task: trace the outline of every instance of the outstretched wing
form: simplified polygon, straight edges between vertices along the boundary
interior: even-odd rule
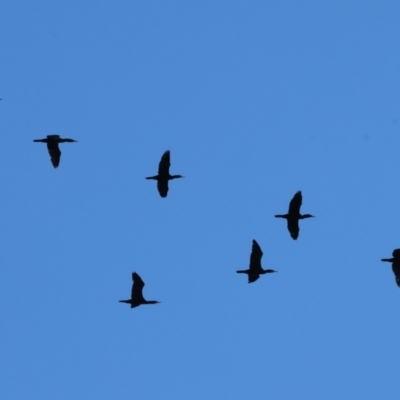
[[[258,274],[248,274],[248,283],[250,283],[254,282],[259,279],[260,275]]]
[[[167,197],[168,191],[169,190],[168,181],[167,179],[159,179],[157,183],[157,186],[160,196],[164,198]]]
[[[47,144],[48,151],[51,158],[51,161],[55,169],[56,168],[58,167],[60,162],[61,152],[58,146],[58,143],[54,141],[49,141]]]
[[[288,218],[287,221],[287,227],[291,237],[295,240],[298,238],[299,232],[299,221],[296,219],[292,219]]]
[[[393,273],[394,273],[397,285],[400,287],[400,262],[395,262],[397,261],[393,262],[392,267]]]
[[[135,272],[132,275],[133,284],[132,287],[131,299],[134,300],[143,300],[143,293],[142,295],[143,288],[145,284],[139,275]]]
[[[289,205],[289,209],[288,213],[291,214],[296,214],[300,213],[300,208],[302,204],[302,195],[301,191],[298,191],[293,197]]]
[[[395,249],[392,254],[395,259],[399,259],[400,261],[400,249]]]
[[[170,152],[168,149],[163,155],[161,158],[159,165],[158,174],[160,176],[167,176],[169,175],[170,161]]]
[[[262,269],[261,264],[261,260],[263,253],[258,243],[254,240],[253,239],[252,246],[252,250],[250,258],[250,264],[249,269],[253,271],[258,271]],[[249,275],[249,283],[250,281],[250,273]],[[256,279],[254,280],[258,279],[258,275]]]

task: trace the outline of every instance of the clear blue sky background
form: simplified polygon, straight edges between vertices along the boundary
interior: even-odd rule
[[[389,264],[379,261],[400,246],[399,228],[400,60],[400,2],[396,1],[273,1],[69,1],[4,1],[0,8],[0,128],[1,220],[0,287],[1,399],[398,399],[400,360],[400,293]],[[302,222],[299,240],[291,240],[284,221],[273,217],[284,212],[297,189],[303,192],[303,211],[317,216]],[[250,284],[234,271],[248,267],[252,239],[256,239],[264,250],[263,266],[280,271]],[[155,183],[143,177],[156,174],[160,157],[166,149],[171,149],[171,172],[186,177],[171,183],[168,198],[159,198]],[[117,300],[129,298],[132,272],[137,271],[146,283],[145,296],[163,303],[133,309]],[[63,144],[60,168],[53,170],[45,145],[31,142],[53,132],[79,141],[74,144]]]

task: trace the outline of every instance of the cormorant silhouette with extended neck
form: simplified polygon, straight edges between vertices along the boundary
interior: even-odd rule
[[[46,135],[48,136],[44,139],[37,139],[32,141],[36,142],[40,142],[48,144],[47,145],[48,151],[50,155],[52,164],[53,164],[54,169],[58,167],[60,162],[61,152],[58,145],[59,143],[70,142],[77,142],[76,140],[70,139],[64,139],[59,137],[61,136],[57,135]]]
[[[258,243],[254,239],[252,242],[252,250],[250,258],[250,262],[249,269],[245,270],[239,270],[235,272],[240,273],[244,273],[248,275],[248,283],[255,282],[260,276],[262,274],[277,272],[276,270],[270,269],[264,270],[261,265],[261,259],[263,254],[261,249]]]
[[[180,175],[170,175],[169,171],[170,165],[170,152],[168,149],[162,156],[159,164],[158,175],[150,177],[146,177],[146,179],[150,179],[157,180],[157,186],[160,196],[164,198],[167,197],[168,192],[169,188],[168,185],[168,181],[179,178],[184,178]]]
[[[290,202],[288,213],[283,215],[275,215],[276,218],[285,218],[287,221],[287,228],[291,236],[295,241],[298,237],[299,233],[299,220],[302,219],[314,217],[313,215],[309,214],[303,214],[305,215],[300,214],[300,208],[302,204],[302,195],[301,191],[297,191]]]
[[[389,259],[381,259],[381,261],[390,262],[392,263],[392,269],[395,276],[395,279],[398,286],[400,287],[400,249],[395,249],[392,254],[393,257]]]
[[[156,304],[161,302],[153,300],[149,301],[145,300],[142,293],[145,284],[139,275],[135,272],[133,273],[132,274],[132,278],[133,282],[131,294],[131,299],[127,300],[120,300],[119,302],[127,303],[131,305],[131,309],[132,308],[139,306],[143,304]]]

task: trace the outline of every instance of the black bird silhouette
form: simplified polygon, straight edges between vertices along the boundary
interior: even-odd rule
[[[142,292],[145,284],[139,275],[135,272],[132,275],[133,284],[132,286],[131,299],[127,300],[120,300],[119,302],[127,303],[131,305],[131,309],[132,308],[139,306],[143,304],[156,304],[161,302],[153,300],[152,301],[148,301],[144,299]]]
[[[48,136],[44,139],[37,139],[32,141],[36,142],[40,142],[48,144],[47,145],[48,151],[50,155],[52,164],[53,164],[54,169],[58,167],[60,162],[61,152],[58,145],[59,143],[70,142],[77,142],[76,140],[70,139],[64,139],[59,137],[61,136],[57,135],[46,135]]]
[[[392,269],[395,276],[396,282],[399,287],[400,287],[400,249],[395,249],[392,254],[393,257],[389,259],[381,259],[381,261],[390,262],[392,263]]]
[[[170,150],[166,150],[162,156],[159,164],[158,175],[150,177],[146,177],[146,179],[150,179],[157,180],[157,186],[159,193],[161,197],[167,197],[168,192],[169,188],[168,185],[168,181],[179,178],[184,178],[180,175],[170,175],[169,171],[170,165]]]
[[[276,270],[270,269],[264,270],[261,265],[261,259],[263,254],[261,249],[258,243],[254,239],[252,242],[252,250],[250,258],[250,262],[249,269],[245,270],[239,270],[235,272],[240,273],[244,273],[248,275],[248,283],[255,282],[260,276],[262,274],[277,272]]]
[[[299,220],[302,219],[314,217],[313,215],[307,214],[303,214],[305,215],[300,214],[300,208],[302,204],[302,194],[299,190],[294,196],[290,202],[288,213],[283,215],[275,215],[276,218],[285,218],[287,221],[287,227],[291,236],[295,241],[298,237],[299,233]]]

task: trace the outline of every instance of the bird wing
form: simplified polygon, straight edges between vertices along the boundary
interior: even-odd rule
[[[250,264],[249,269],[253,271],[257,271],[262,269],[261,264],[261,260],[263,253],[258,243],[254,240],[253,239],[252,246],[252,250],[250,258]]]
[[[399,287],[400,287],[400,262],[393,262],[392,265],[392,269],[395,276],[396,282]]]
[[[166,180],[162,179],[159,179],[157,182],[157,186],[160,196],[164,198],[167,197],[168,191],[169,189],[168,182],[167,178]]]
[[[170,151],[168,150],[164,152],[163,156],[162,156],[159,164],[158,175],[161,176],[167,176],[169,175],[170,161]]]
[[[302,204],[302,195],[301,191],[298,191],[293,197],[289,205],[289,209],[288,213],[291,214],[296,214],[300,213],[300,208]]]
[[[145,284],[139,275],[135,272],[132,275],[133,284],[132,287],[131,299],[134,300],[139,300],[143,299],[143,296],[142,291]]]
[[[291,237],[295,240],[298,238],[299,232],[299,221],[296,219],[292,219],[288,218],[287,221],[287,226],[288,230],[290,233]]]
[[[248,274],[248,283],[250,283],[254,282],[259,279],[260,275],[258,274]]]
[[[395,249],[392,254],[395,259],[400,259],[400,249]]]
[[[60,165],[59,164],[60,160],[61,152],[58,146],[58,143],[54,141],[49,141],[47,144],[48,151],[51,158],[51,161],[55,169],[56,168]]]

